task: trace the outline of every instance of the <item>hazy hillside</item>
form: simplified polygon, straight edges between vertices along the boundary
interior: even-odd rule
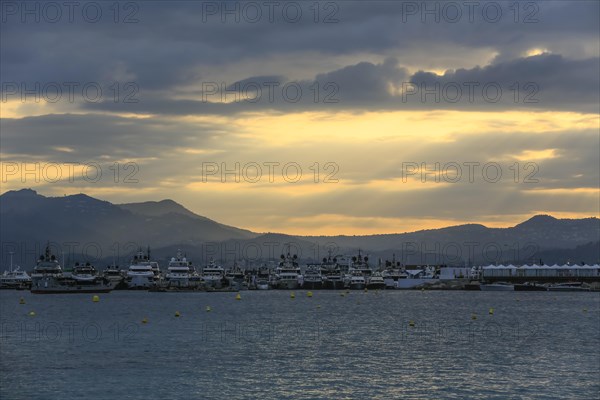
[[[154,258],[166,260],[180,248],[200,262],[205,262],[211,257],[229,264],[235,259],[256,262],[263,260],[275,260],[290,247],[290,251],[306,262],[316,262],[326,256],[330,250],[335,254],[356,254],[359,249],[370,256],[372,264],[393,257],[406,264],[452,264],[506,262],[521,263],[542,260],[548,263],[572,261],[598,262],[597,244],[600,240],[600,222],[597,218],[577,219],[558,219],[545,215],[536,216],[513,227],[505,228],[490,228],[477,224],[471,224],[399,234],[356,236],[293,236],[276,233],[260,234],[221,224],[194,213],[172,200],[154,201],[117,205],[81,194],[61,197],[45,197],[28,188],[17,191],[9,191],[0,196],[0,231],[2,243],[2,263],[6,265],[9,251],[15,252],[15,261],[30,269],[45,243],[50,241],[57,253],[65,253],[65,259],[78,261],[86,257],[105,263],[113,259],[125,264],[131,254],[139,247],[151,246]]]

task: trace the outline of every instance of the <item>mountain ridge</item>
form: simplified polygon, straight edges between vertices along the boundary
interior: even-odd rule
[[[375,256],[386,257],[397,254],[409,261],[420,262],[427,261],[427,254],[432,254],[438,263],[461,263],[467,260],[487,262],[494,251],[504,253],[494,259],[529,260],[544,252],[558,259],[565,255],[561,251],[600,241],[600,223],[597,217],[578,219],[560,219],[547,215],[536,215],[516,225],[503,228],[489,228],[481,224],[473,223],[401,233],[366,235],[303,236],[272,232],[260,233],[225,225],[193,212],[171,199],[133,203],[114,204],[82,193],[60,197],[46,197],[29,188],[16,191],[8,191],[0,195],[0,205],[3,264],[9,247],[24,246],[28,249],[39,247],[49,240],[61,243],[69,242],[93,244],[101,249],[102,254],[98,258],[107,257],[111,251],[124,258],[139,246],[169,249],[179,246],[189,248],[191,252],[202,253],[218,251],[217,257],[250,258],[248,253],[277,257],[290,242],[308,260],[319,260],[331,250],[339,253],[352,254],[360,249]],[[586,248],[586,254],[595,255]],[[458,254],[453,257],[451,250]]]

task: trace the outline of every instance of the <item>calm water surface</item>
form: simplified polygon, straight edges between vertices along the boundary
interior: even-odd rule
[[[312,298],[297,290],[295,300],[285,291],[243,291],[238,302],[234,293],[170,293],[116,292],[100,295],[100,303],[91,302],[92,295],[33,295],[26,292],[4,291],[0,292],[0,399],[9,399],[288,399],[428,399],[494,398],[499,399],[600,399],[600,293],[444,292],[427,291],[353,292],[342,297],[339,292],[315,291]],[[18,304],[21,296],[27,304]]]

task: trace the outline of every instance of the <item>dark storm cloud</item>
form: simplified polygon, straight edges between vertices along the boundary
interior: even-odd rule
[[[515,17],[513,2],[498,2],[502,10],[502,17],[497,23],[481,16],[485,2],[480,3],[471,21],[462,2],[456,2],[463,14],[456,23],[448,22],[448,11],[444,12],[447,2],[320,2],[316,23],[313,3],[291,2],[300,6],[303,16],[295,23],[281,13],[287,2],[280,2],[272,21],[263,6],[261,19],[251,23],[243,11],[248,2],[133,2],[138,8],[133,15],[134,23],[122,23],[133,10],[120,9],[119,23],[114,23],[114,12],[103,2],[103,17],[96,23],[87,22],[78,11],[70,24],[65,10],[59,23],[38,22],[28,15],[21,23],[22,15],[3,12],[2,37],[2,80],[20,82],[108,81],[125,79],[121,75],[130,76],[146,91],[169,91],[175,88],[196,83],[205,76],[208,69],[243,61],[287,54],[300,59],[366,53],[410,58],[416,52],[430,51],[433,58],[440,47],[489,49],[495,51],[501,61],[516,59],[524,50],[534,47],[548,48],[559,54],[571,52],[580,59],[585,56],[584,44],[597,42],[599,6],[597,2],[536,2],[537,9],[525,9],[525,3],[518,6],[520,13]],[[240,8],[237,16],[221,16],[221,10],[237,4]],[[438,7],[437,15],[422,14],[426,7]],[[209,14],[205,6],[215,3],[219,11]],[[523,22],[533,11],[532,24]],[[16,4],[20,8],[24,2],[2,2]],[[418,10],[410,8],[412,3],[417,4]],[[329,15],[332,21],[324,23]]]
[[[201,100],[173,100],[165,97],[141,95],[139,104],[119,104],[112,101],[84,104],[89,109],[113,111],[123,111],[171,115],[226,114],[265,110],[285,112],[316,110],[363,110],[367,111],[416,109],[423,110],[451,109],[460,110],[484,110],[488,111],[533,109],[538,110],[563,110],[587,112],[597,112],[600,94],[597,89],[600,85],[600,59],[569,60],[559,55],[544,54],[486,66],[448,71],[441,76],[430,72],[420,71],[410,76],[397,59],[391,58],[380,64],[364,62],[327,73],[319,74],[313,81],[292,81],[275,77],[250,77],[227,86],[219,86],[221,82],[204,82],[203,87],[212,89],[201,94]],[[245,92],[250,98],[242,97]]]

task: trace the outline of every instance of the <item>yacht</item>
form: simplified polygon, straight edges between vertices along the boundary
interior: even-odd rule
[[[215,260],[211,258],[207,266],[203,267],[201,276],[203,281],[206,288],[218,289],[222,288],[223,284],[223,280],[225,275],[225,272],[222,266],[216,264]]]
[[[141,248],[133,258],[126,275],[126,281],[128,289],[148,289],[156,287],[160,279],[160,270],[157,262],[151,262],[150,260],[149,249],[145,255]]]
[[[395,261],[395,255],[394,253],[392,261],[386,261],[386,268],[382,273],[386,289],[394,289],[398,288],[398,280],[407,278],[409,276],[401,270],[400,262]]]
[[[303,286],[302,284],[303,289],[312,290],[319,289],[323,289],[323,278],[320,265],[310,264],[312,265],[308,265],[303,276]]]
[[[192,263],[188,261],[185,255],[182,256],[181,251],[178,249],[176,256],[171,258],[168,265],[167,272],[165,276],[165,284],[167,287],[188,288],[199,282],[198,280],[194,280],[195,272]]]
[[[372,271],[368,264],[368,257],[363,257],[360,250],[359,251],[358,256],[352,256],[352,262],[349,268],[349,272],[346,278],[347,286],[351,289],[362,289],[366,288],[372,275]]]
[[[270,289],[270,282],[271,274],[270,269],[267,265],[263,265],[259,267],[257,274],[254,279],[256,284],[254,285],[257,290],[266,290]]]
[[[39,291],[51,289],[52,287],[56,286],[58,280],[62,275],[62,269],[55,255],[52,255],[49,244],[47,244],[44,254],[39,257],[31,277],[32,281],[31,292],[35,293]]]
[[[225,275],[225,279],[228,281],[228,285],[231,289],[240,290],[247,288],[245,280],[245,274],[238,265],[235,261],[232,269],[228,270]]]
[[[344,288],[344,282],[342,272],[340,266],[337,262],[337,257],[331,258],[331,251],[328,257],[323,259],[321,266],[321,274],[323,277],[323,288],[328,289],[335,290]]]
[[[369,280],[365,286],[369,289],[383,289],[387,288],[385,283],[384,278],[381,272],[374,272],[371,276]]]
[[[32,281],[31,292],[35,294],[81,293],[105,293],[110,292],[113,288],[110,282],[97,274],[95,269],[89,263],[83,266],[76,264],[72,272],[63,272],[61,267],[55,256],[51,254],[49,246],[47,246],[44,255],[40,256],[32,275]]]
[[[0,277],[0,289],[28,289],[31,285],[31,277],[24,271],[20,270],[19,266],[13,267],[13,262],[12,257],[13,253],[11,251],[10,256],[10,265],[9,270],[4,272]]]
[[[482,284],[480,286],[480,290],[483,291],[513,291],[514,289],[514,285],[509,283],[503,282],[494,282],[496,283]]]
[[[522,284],[515,284],[514,286],[514,290],[517,291],[546,291],[549,289],[545,285],[534,282],[526,282]]]
[[[119,267],[113,264],[113,265],[109,266],[104,270],[103,275],[104,278],[112,282],[116,289],[117,288],[122,284],[123,284],[124,278],[124,272],[119,269]]]
[[[571,292],[590,291],[590,289],[591,288],[582,286],[582,283],[578,282],[568,282],[564,283],[559,283],[552,285],[548,287],[548,291],[566,291]]]
[[[347,285],[349,289],[356,290],[361,290],[366,288],[366,281],[365,277],[361,271],[355,270],[356,271],[351,271],[348,277],[347,278]]]
[[[288,250],[287,255],[281,255],[281,260],[275,271],[273,283],[274,287],[281,289],[297,289],[300,285],[300,283],[303,279],[297,260],[297,255],[291,256]]]

